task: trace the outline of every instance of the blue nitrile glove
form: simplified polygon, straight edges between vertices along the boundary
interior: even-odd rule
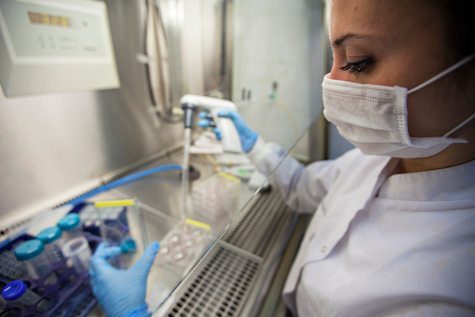
[[[147,277],[154,260],[159,249],[159,244],[153,241],[145,250],[140,259],[136,262],[134,266],[127,270],[116,269],[109,264],[107,260],[118,255],[122,252],[120,247],[109,247],[103,243],[100,244],[90,262],[89,274],[93,291],[99,303],[108,317],[141,317],[150,316],[146,302],[145,303]]]
[[[250,152],[255,144],[258,138],[258,134],[249,128],[245,121],[242,118],[236,111],[228,110],[223,109],[217,112],[218,116],[228,118],[232,120],[234,124],[239,135],[240,140],[242,149],[246,153]]]
[[[209,112],[199,112],[198,116],[201,120],[198,121],[198,126],[204,128],[212,128],[215,135],[218,141],[222,140],[222,135],[220,130],[217,126]]]

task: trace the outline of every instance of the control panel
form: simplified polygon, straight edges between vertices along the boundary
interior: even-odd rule
[[[106,6],[104,2],[88,0],[70,0],[66,1],[50,0],[1,0],[0,5],[0,28],[1,32],[0,51],[0,78],[5,94],[9,96],[40,94],[54,92],[114,88],[119,87],[119,83],[115,59],[112,44]]]

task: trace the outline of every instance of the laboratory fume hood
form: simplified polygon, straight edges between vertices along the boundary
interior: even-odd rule
[[[0,236],[3,248],[20,235],[33,233],[31,227],[46,223],[59,208],[65,213],[72,211],[68,204],[87,196],[88,207],[101,208],[93,202],[133,201],[135,217],[129,218],[130,230],[138,241],[139,250],[148,242],[156,240],[169,247],[170,257],[163,248],[149,278],[147,300],[155,316],[275,316],[279,308],[279,293],[305,227],[305,219],[288,208],[273,186],[249,186],[248,170],[235,168],[250,163],[244,154],[196,151],[191,156],[189,193],[195,208],[184,216],[180,173],[178,169],[144,175],[153,168],[182,165],[184,128],[180,100],[184,94],[191,94],[231,100],[249,125],[265,140],[278,143],[303,162],[325,157],[324,127],[321,123],[321,79],[326,71],[326,44],[322,1],[182,0],[2,0],[0,4],[0,180]],[[173,244],[183,232],[196,235],[191,253],[183,237],[182,253],[173,250]],[[194,126],[191,138],[196,141],[211,132]],[[102,316],[100,309],[87,306],[87,316]],[[84,316],[65,310],[64,316]],[[4,271],[0,270],[0,282],[5,283]],[[84,209],[76,209],[89,222]],[[0,253],[0,265],[4,265],[5,257]]]

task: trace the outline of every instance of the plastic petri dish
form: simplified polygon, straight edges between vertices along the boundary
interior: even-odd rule
[[[195,241],[192,239],[186,239],[184,243],[185,247],[190,248],[194,246],[195,245]]]
[[[173,254],[173,260],[175,261],[179,261],[183,260],[186,256],[186,252],[184,251],[179,250]]]
[[[174,235],[170,237],[170,242],[172,245],[176,245],[179,244],[180,238],[178,235]]]

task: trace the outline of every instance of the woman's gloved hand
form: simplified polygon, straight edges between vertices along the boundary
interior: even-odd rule
[[[239,136],[242,148],[245,153],[249,153],[252,149],[256,142],[258,138],[258,134],[249,128],[245,121],[242,118],[236,111],[222,109],[217,113],[219,117],[227,118],[231,119],[235,126]],[[199,117],[203,120],[199,121],[198,125],[202,127],[212,127],[215,133],[218,140],[221,140],[221,132],[217,128],[211,117],[205,113],[200,113]]]
[[[120,247],[109,247],[102,243],[100,244],[91,260],[89,271],[90,278],[93,291],[99,303],[108,317],[139,317],[150,316],[146,302],[145,303],[147,277],[159,249],[159,244],[153,241],[145,250],[141,258],[136,262],[134,266],[127,270],[120,270],[113,267],[109,264],[107,260],[119,255],[121,251]]]
[[[198,126],[202,127],[203,128],[212,128],[215,135],[218,141],[219,139],[219,142],[222,138],[221,132],[214,121],[212,116],[209,112],[203,111],[198,114],[198,116],[201,120],[198,121]]]

